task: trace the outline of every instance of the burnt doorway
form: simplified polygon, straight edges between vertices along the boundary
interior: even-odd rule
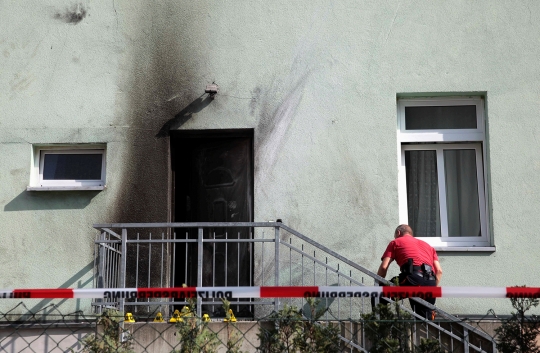
[[[171,165],[173,181],[173,214],[175,222],[253,222],[253,130],[235,130],[231,131],[181,131],[171,132]],[[203,245],[203,266],[202,286],[253,286],[253,258],[250,244],[237,242],[229,243],[208,241]],[[190,286],[197,286],[197,273],[198,255],[196,243],[176,245],[175,254],[174,284],[179,287],[184,283]],[[204,239],[251,239],[251,228],[232,227],[222,228],[205,228],[203,234]],[[197,229],[175,229],[176,238],[197,239]],[[219,305],[205,305],[202,310],[214,315],[220,315],[221,302],[218,298]],[[250,315],[250,307],[244,305],[234,311],[245,315]]]

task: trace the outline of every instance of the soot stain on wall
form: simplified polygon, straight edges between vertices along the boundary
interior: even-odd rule
[[[259,137],[255,142],[256,160],[259,162],[255,164],[255,176],[259,181],[259,185],[263,185],[267,176],[273,169],[278,157],[279,151],[285,141],[287,132],[296,114],[296,111],[302,99],[310,72],[308,71],[292,82],[287,94],[281,98],[280,103],[277,107],[272,108],[272,101],[276,99],[274,90],[262,93],[257,87],[257,93],[261,93],[262,101],[260,106],[261,110],[259,123],[257,127],[257,133]]]
[[[124,64],[130,66],[130,72],[122,77],[126,91],[130,92],[128,104],[123,112],[130,127],[126,139],[125,165],[123,169],[123,174],[118,176],[122,181],[113,206],[114,212],[110,216],[109,222],[144,223],[166,222],[170,220],[170,211],[171,203],[169,191],[171,181],[169,177],[169,138],[156,136],[164,125],[196,98],[196,88],[189,89],[191,82],[197,81],[189,70],[189,56],[180,49],[185,46],[182,41],[187,37],[172,22],[165,20],[171,15],[164,10],[182,12],[178,4],[171,1],[169,6],[156,7],[149,2],[140,9],[140,23],[137,29],[140,40],[132,42],[134,46],[129,55],[123,58]],[[148,277],[148,257],[149,247],[141,245],[141,258],[137,260],[135,251],[127,252],[128,270],[127,285],[134,285],[135,266],[139,260],[139,279]],[[152,261],[151,270],[151,282],[144,284],[150,286],[167,285],[169,268],[165,268],[164,279],[160,275],[161,246],[153,246],[151,252]],[[138,229],[127,235],[132,238],[136,237],[139,230],[141,239],[148,239],[152,232],[152,238],[160,237],[164,229]],[[141,34],[146,29],[149,12],[152,14],[152,33]],[[167,98],[177,95],[178,91],[189,92],[188,96],[181,96],[171,101]]]
[[[129,93],[129,102],[125,113],[130,127],[127,137],[128,150],[126,167],[122,176],[122,190],[120,195],[124,200],[118,200],[114,220],[120,222],[164,222],[168,220],[168,190],[170,181],[168,177],[169,155],[169,138],[157,138],[162,127],[179,112],[178,106],[182,106],[182,102],[166,101],[176,89],[186,89],[185,81],[190,81],[191,75],[187,67],[187,58],[181,54],[183,36],[176,32],[176,27],[166,20],[159,21],[160,18],[167,18],[168,13],[159,13],[165,9],[172,11],[179,5],[156,7],[150,3],[139,9],[141,16],[140,31],[143,31],[145,25],[144,20],[148,20],[147,13],[152,13],[153,31],[147,35],[140,35],[140,40],[132,42],[135,47],[124,60],[132,72],[123,76]],[[181,76],[175,74],[177,68],[182,68]],[[189,101],[190,97],[182,97],[177,100]]]
[[[83,3],[74,4],[62,11],[58,11],[52,16],[56,19],[62,21],[66,23],[77,24],[85,18],[87,14],[87,10]]]

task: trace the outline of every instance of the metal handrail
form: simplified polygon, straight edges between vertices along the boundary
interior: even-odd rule
[[[94,228],[104,233],[109,234],[116,239],[105,239],[105,235],[94,242],[97,246],[101,244],[116,252],[121,254],[120,262],[119,279],[118,283],[125,286],[126,277],[126,252],[128,244],[150,244],[207,243],[213,244],[224,243],[262,243],[275,242],[275,258],[280,259],[279,244],[283,245],[315,263],[356,284],[364,285],[339,271],[339,264],[337,269],[324,263],[316,258],[289,244],[280,240],[280,229],[286,231],[306,243],[334,258],[374,279],[376,283],[381,283],[385,285],[393,285],[392,283],[364,267],[346,258],[280,222],[194,222],[186,223],[167,222],[163,223],[121,223],[93,224]],[[202,230],[209,228],[275,228],[275,236],[270,238],[256,239],[222,239],[202,238]],[[164,228],[168,229],[179,228],[199,229],[199,239],[170,239],[127,239],[127,231],[131,228]],[[462,326],[464,332],[470,333],[472,332],[486,340],[493,341],[492,337],[452,315],[428,303],[420,298],[412,298],[420,303],[437,311],[438,314],[446,320]],[[407,308],[402,306],[404,310],[434,328],[461,342],[476,351],[482,352],[483,350],[471,344],[465,337],[463,339],[433,322],[421,317]],[[198,263],[198,278],[197,285],[202,287],[202,263]],[[275,266],[274,273],[275,285],[279,285],[279,266]],[[199,251],[198,260],[202,262],[202,247],[198,246]],[[279,309],[279,300],[274,300],[275,310]],[[122,229],[121,236],[111,229]],[[200,310],[202,299],[198,298],[198,309]],[[113,248],[113,244],[120,246],[121,250]],[[492,351],[496,351],[494,342]]]

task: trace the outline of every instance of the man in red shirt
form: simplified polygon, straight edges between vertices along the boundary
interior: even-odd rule
[[[438,286],[442,275],[442,269],[435,249],[425,242],[414,237],[413,232],[410,226],[403,224],[397,227],[394,234],[394,240],[390,242],[381,259],[382,261],[377,273],[381,277],[385,278],[390,264],[394,259],[400,267],[401,272],[399,276],[399,285],[404,286]],[[424,317],[434,319],[434,313],[429,308],[414,301],[410,300],[411,308],[418,314]],[[431,304],[435,304],[435,298],[424,299]]]

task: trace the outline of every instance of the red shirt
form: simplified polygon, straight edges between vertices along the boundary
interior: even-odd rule
[[[413,266],[419,266],[424,263],[434,268],[434,261],[439,259],[435,250],[435,249],[425,242],[410,235],[405,235],[390,242],[381,259],[388,257],[395,260],[400,267],[407,262],[409,258],[413,258]]]

